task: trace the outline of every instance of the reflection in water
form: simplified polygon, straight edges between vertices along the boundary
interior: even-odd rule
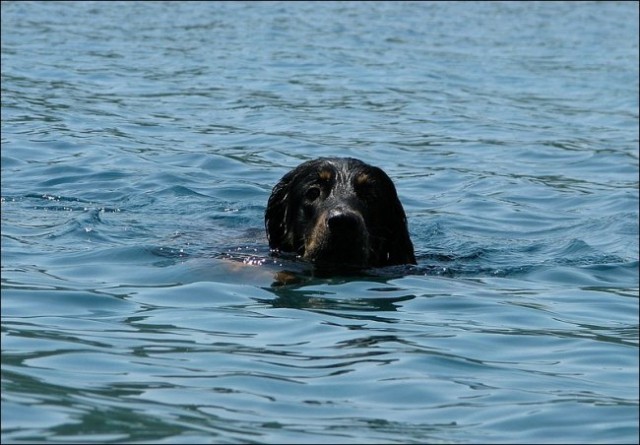
[[[298,263],[296,271],[290,269],[277,271],[274,276],[274,281],[271,286],[262,288],[274,294],[275,300],[258,299],[258,301],[277,307],[317,310],[346,311],[396,311],[400,302],[413,299],[417,296],[387,283],[392,279],[402,277],[398,272],[399,267],[378,269],[362,272],[357,274],[329,275],[324,271],[319,273],[312,268],[308,264]],[[339,316],[347,316],[343,312]]]
[[[407,295],[398,297],[386,298],[340,298],[331,293],[313,289],[307,290],[302,286],[297,288],[282,287],[270,288],[276,298],[272,300],[258,299],[257,301],[270,304],[274,307],[282,307],[300,309],[347,311],[352,310],[363,311],[396,311],[398,307],[397,303],[414,299],[416,295]],[[363,318],[360,314],[357,318]],[[344,313],[340,316],[347,316]]]

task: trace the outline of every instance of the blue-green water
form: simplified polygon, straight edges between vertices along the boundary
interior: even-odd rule
[[[2,2],[2,442],[314,443],[535,442],[638,443],[638,2],[593,3],[207,2]],[[320,155],[353,156],[384,168],[394,180],[406,210],[419,265],[333,279],[311,278],[290,286],[271,286],[275,272],[301,266],[270,258],[263,230],[263,211],[272,186],[291,166]]]

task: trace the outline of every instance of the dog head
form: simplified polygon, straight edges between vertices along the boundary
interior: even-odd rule
[[[394,184],[384,171],[353,158],[321,158],[303,163],[285,175],[274,188],[269,199],[265,215],[265,225],[270,247],[278,251],[295,253],[304,259],[322,267],[338,267],[361,268],[403,264],[415,264],[413,246],[408,233],[405,212],[398,198]]]

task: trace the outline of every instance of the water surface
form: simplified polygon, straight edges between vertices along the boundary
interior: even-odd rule
[[[638,443],[638,4],[634,2],[539,3],[369,2],[2,2],[2,442],[131,443],[360,443],[491,442]],[[263,230],[263,213],[271,188],[291,167],[317,156],[353,156],[384,168],[395,182],[406,211],[419,264],[343,277],[316,278],[303,263],[270,256]],[[294,269],[301,279],[293,285],[273,285],[276,273]]]

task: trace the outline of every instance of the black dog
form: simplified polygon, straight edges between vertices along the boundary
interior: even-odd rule
[[[363,268],[416,263],[413,246],[409,236],[405,212],[398,198],[394,184],[384,171],[353,158],[321,158],[303,163],[285,175],[273,189],[265,214],[265,224],[270,248],[281,252],[292,252],[322,268],[359,269]]]

